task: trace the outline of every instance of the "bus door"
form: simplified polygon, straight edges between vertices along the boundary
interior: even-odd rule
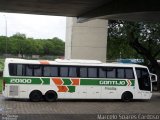
[[[150,76],[148,70],[149,69],[143,68],[136,68],[136,72],[138,81],[139,90],[141,90],[139,92],[141,95],[142,100],[143,98],[147,98],[151,95],[148,93],[151,93],[151,83]]]

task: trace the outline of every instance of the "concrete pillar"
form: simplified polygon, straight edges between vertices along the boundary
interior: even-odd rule
[[[82,23],[78,23],[76,21],[78,20],[75,18],[70,18],[72,17],[68,18],[67,17],[66,31],[66,35],[65,54],[65,58],[68,59],[86,59],[95,60],[99,60],[103,62],[106,62],[106,57],[107,35],[107,31],[108,21],[106,20],[99,19],[86,22]]]

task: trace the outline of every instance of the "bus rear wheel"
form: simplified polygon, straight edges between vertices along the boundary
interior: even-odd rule
[[[131,101],[133,98],[133,94],[131,92],[127,91],[123,93],[121,99],[123,100],[121,101],[127,102]]]
[[[46,92],[44,98],[45,96],[45,100],[49,102],[52,102],[57,100],[57,93],[55,91],[51,90],[50,90]]]
[[[29,96],[30,100],[30,101],[34,102],[38,102],[41,101],[42,97],[42,93],[38,90],[35,90],[31,92]]]

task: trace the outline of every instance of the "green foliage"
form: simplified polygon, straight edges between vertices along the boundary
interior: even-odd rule
[[[107,58],[111,60],[117,59],[120,58],[124,59],[127,58],[140,58],[140,57],[136,52],[135,50],[130,47],[128,41],[126,40],[116,38],[112,39],[114,38],[110,39],[109,37],[108,41],[107,52]]]
[[[0,59],[0,71],[3,71],[4,65],[4,59]]]
[[[2,78],[0,76],[0,94],[2,91]]]
[[[145,49],[143,50],[147,50],[148,54],[153,55],[152,57],[155,57],[156,59],[160,59],[160,24],[158,23],[137,22],[129,22],[123,21],[117,20],[119,21],[115,21],[111,20],[113,21],[109,21],[109,25],[108,42],[108,51],[107,49],[108,55],[108,59],[116,59],[121,57],[122,58],[146,58],[142,50]],[[130,36],[129,34],[130,31],[131,32],[134,34]],[[131,37],[131,39],[127,37],[129,36]],[[138,48],[144,48],[141,50]],[[138,44],[136,46],[136,43],[140,43]],[[120,54],[121,52],[121,56]]]
[[[107,57],[109,60],[113,60],[121,58],[123,59],[128,58],[140,58],[140,57],[133,48],[130,47],[129,42],[126,38],[126,31],[124,30],[124,26],[121,22],[117,21],[109,21],[108,35],[107,48]]]
[[[7,37],[1,36],[0,37],[0,54],[1,54],[5,53],[6,41]]]
[[[0,36],[0,54],[2,54],[6,53],[6,46],[7,46],[7,53],[10,54],[18,55],[19,53],[21,56],[28,55],[26,56],[37,55],[49,55],[58,56],[62,56],[64,55],[64,51],[65,43],[60,39],[56,37],[52,39],[38,39],[28,38],[23,34],[18,33],[10,37],[8,37]],[[6,45],[6,41],[7,41],[7,45]]]

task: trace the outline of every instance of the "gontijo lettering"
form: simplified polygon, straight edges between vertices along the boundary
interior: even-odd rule
[[[126,82],[124,81],[117,81],[111,80],[113,81],[99,81],[99,84],[102,85],[122,85],[122,86],[126,84]]]

